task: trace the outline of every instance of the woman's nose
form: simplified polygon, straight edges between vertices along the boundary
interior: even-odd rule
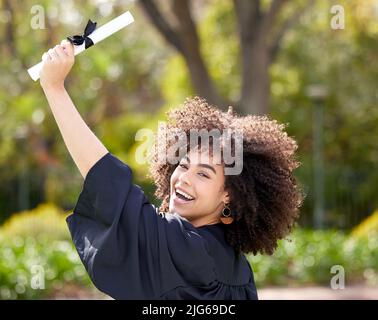
[[[191,173],[188,171],[184,172],[179,176],[179,181],[190,186],[191,186]]]

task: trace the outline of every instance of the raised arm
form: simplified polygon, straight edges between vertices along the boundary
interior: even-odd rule
[[[44,66],[41,72],[40,82],[47,99],[64,141],[71,156],[78,168],[84,179],[88,172],[93,165],[109,151],[106,148],[86,124],[77,110],[65,88],[64,81],[74,63],[74,54],[73,45],[64,39],[61,44],[56,46],[43,55]]]

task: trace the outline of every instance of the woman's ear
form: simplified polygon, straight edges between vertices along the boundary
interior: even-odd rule
[[[230,201],[230,197],[228,191],[225,191],[223,198],[223,202],[226,204],[228,204]]]

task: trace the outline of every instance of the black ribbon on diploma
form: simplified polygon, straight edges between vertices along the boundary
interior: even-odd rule
[[[89,38],[89,36],[96,28],[97,24],[96,22],[92,22],[89,18],[89,20],[85,28],[84,33],[83,35],[76,35],[67,37],[67,38],[72,44],[77,45],[82,45],[85,41],[85,49],[86,49],[94,45],[93,41]]]

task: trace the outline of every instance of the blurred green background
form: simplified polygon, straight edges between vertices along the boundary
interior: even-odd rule
[[[67,89],[86,122],[111,152],[132,166],[136,183],[141,185],[153,203],[160,204],[153,196],[154,183],[146,178],[147,166],[138,166],[134,157],[136,148],[135,133],[141,128],[157,129],[158,121],[165,120],[165,112],[183,102],[186,97],[197,93],[223,109],[232,104],[240,114],[266,114],[288,125],[288,133],[295,137],[299,145],[298,159],[302,164],[296,174],[306,195],[298,227],[288,240],[282,241],[274,256],[249,256],[258,288],[273,285],[287,286],[330,285],[332,265],[344,266],[348,286],[355,283],[371,286],[378,286],[378,169],[378,2],[371,0],[315,1],[247,0],[210,0],[66,1],[0,0],[0,7],[0,180],[0,299],[49,298],[69,296],[89,297],[96,292],[90,282],[70,240],[64,219],[73,208],[81,190],[83,179],[69,155],[39,84],[30,79],[26,70],[40,60],[42,53],[69,35],[81,34],[89,17],[100,25],[129,9],[135,17],[135,23],[77,57],[75,65],[66,82]],[[31,289],[32,269],[36,264],[44,267],[45,290]]]

